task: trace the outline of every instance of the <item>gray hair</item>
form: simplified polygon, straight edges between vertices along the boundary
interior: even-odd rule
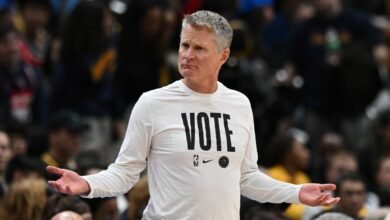
[[[223,17],[217,13],[209,11],[201,10],[185,16],[182,22],[182,29],[188,25],[195,26],[204,26],[208,28],[214,32],[218,49],[222,49],[230,47],[233,35],[233,31],[228,21]]]

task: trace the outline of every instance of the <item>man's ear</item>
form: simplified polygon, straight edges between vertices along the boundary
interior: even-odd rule
[[[224,48],[222,52],[221,61],[221,65],[225,63],[228,59],[230,55],[230,49],[228,48]]]

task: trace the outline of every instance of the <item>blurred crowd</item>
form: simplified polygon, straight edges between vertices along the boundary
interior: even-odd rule
[[[222,68],[219,79],[222,83],[247,95],[251,102],[255,122],[259,159],[259,169],[279,180],[297,184],[310,182],[335,183],[338,187],[335,193],[342,200],[334,207],[309,207],[297,204],[291,205],[259,204],[242,196],[241,203],[241,220],[274,219],[390,219],[390,125],[390,54],[390,0],[134,0],[0,0],[0,219],[18,220],[61,219],[132,220],[140,218],[149,198],[146,174],[130,192],[117,198],[86,199],[58,194],[47,186],[46,181],[58,178],[47,174],[44,167],[52,165],[73,170],[83,175],[99,172],[116,159],[132,107],[143,92],[164,86],[181,78],[177,71],[177,56],[182,16],[198,10],[209,10],[217,12],[228,19],[234,31],[230,58]]]

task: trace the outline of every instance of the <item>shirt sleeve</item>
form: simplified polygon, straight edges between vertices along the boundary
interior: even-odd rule
[[[285,202],[290,203],[300,203],[298,196],[301,186],[288,183],[277,180],[263,173],[258,169],[257,162],[258,156],[257,152],[254,128],[252,119],[251,125],[250,136],[247,146],[245,154],[244,159],[241,166],[241,173],[240,186],[241,194],[246,197],[259,202],[281,203]]]
[[[148,99],[144,93],[140,98],[135,105],[132,111],[127,129],[126,134],[116,161],[105,170],[93,175],[82,176],[90,186],[91,190],[89,194],[83,197],[87,198],[106,197],[116,196],[127,192],[138,182],[140,174],[145,168],[147,163],[146,160],[150,150],[152,133],[152,119],[148,103]]]

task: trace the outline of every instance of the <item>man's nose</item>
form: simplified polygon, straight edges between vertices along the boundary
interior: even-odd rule
[[[194,58],[194,55],[193,50],[194,49],[191,48],[187,49],[187,50],[183,52],[183,58],[187,59],[189,60]]]

